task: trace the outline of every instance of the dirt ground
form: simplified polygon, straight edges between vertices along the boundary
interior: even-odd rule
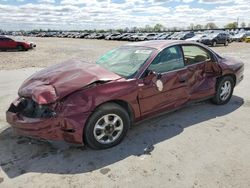
[[[120,145],[110,149],[98,151],[87,149],[81,146],[71,145],[60,142],[47,142],[34,140],[15,135],[9,127],[5,120],[5,113],[10,103],[17,95],[17,90],[24,79],[42,67],[72,58],[93,61],[105,51],[127,42],[69,39],[43,38],[30,38],[37,43],[37,49],[25,52],[0,52],[0,174],[0,188],[27,188],[52,187],[56,188],[81,187],[128,187],[187,188],[191,187],[224,188],[250,188],[250,89],[249,85],[250,77],[250,44],[242,43],[232,43],[227,48],[223,46],[212,48],[222,55],[233,56],[245,62],[245,77],[241,84],[235,88],[234,94],[228,105],[218,106],[213,105],[208,102],[202,102],[134,126]]]
[[[26,52],[10,51],[8,53],[4,52],[0,52],[0,69],[14,69],[30,67],[43,67],[54,64],[62,62],[68,59],[76,59],[84,61],[93,62],[104,53],[109,50],[124,44],[128,42],[115,41],[97,40],[76,39],[66,38],[40,38],[24,37],[25,40],[32,41],[38,46],[32,50]]]

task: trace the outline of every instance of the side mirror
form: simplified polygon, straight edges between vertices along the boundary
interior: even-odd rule
[[[150,84],[152,82],[156,82],[156,80],[161,79],[162,76],[161,73],[158,73],[152,70],[148,70],[144,79],[144,83],[146,84]]]

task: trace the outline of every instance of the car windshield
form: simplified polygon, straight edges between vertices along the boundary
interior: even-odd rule
[[[115,73],[125,78],[129,78],[136,74],[139,69],[147,60],[151,55],[154,50],[155,49],[143,47],[134,47],[128,46],[130,47],[121,47],[110,51],[106,53],[98,59],[96,63],[109,70],[110,71]]]

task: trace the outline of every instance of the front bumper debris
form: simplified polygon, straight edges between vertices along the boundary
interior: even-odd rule
[[[7,122],[11,125],[16,133],[20,135],[29,136],[49,140],[61,140],[72,143],[83,144],[82,134],[83,136],[83,128],[86,121],[89,115],[90,114],[82,114],[82,116],[71,115],[67,116],[67,114],[63,113],[57,113],[52,110],[50,106],[43,105],[39,105],[31,99],[25,98],[19,98],[12,103],[6,113],[6,118]]]

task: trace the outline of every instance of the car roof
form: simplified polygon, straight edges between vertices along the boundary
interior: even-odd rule
[[[183,44],[197,44],[195,45],[199,44],[195,42],[191,42],[182,40],[148,40],[150,41],[135,42],[126,44],[123,46],[132,46],[145,47],[154,48],[158,50],[161,50],[167,47],[172,45]]]

